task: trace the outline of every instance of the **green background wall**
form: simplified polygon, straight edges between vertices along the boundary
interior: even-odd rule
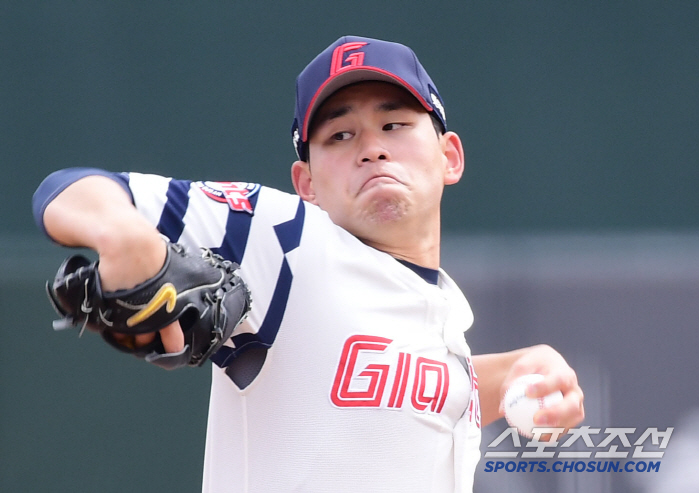
[[[412,46],[441,90],[450,126],[464,139],[469,168],[462,183],[447,190],[444,203],[445,232],[464,235],[514,235],[661,231],[695,233],[699,227],[699,2],[684,1],[400,1],[392,2],[76,1],[0,1],[0,164],[4,177],[0,201],[0,245],[2,249],[0,292],[0,490],[40,492],[197,491],[200,484],[209,379],[208,369],[167,373],[114,353],[93,335],[55,334],[49,328],[53,315],[43,294],[43,284],[68,252],[49,244],[37,231],[30,214],[30,196],[43,177],[56,168],[93,165],[113,170],[138,170],[186,178],[257,181],[291,191],[288,169],[294,158],[289,136],[296,74],[315,54],[344,33],[396,40]]]
[[[288,168],[294,156],[289,137],[295,76],[310,58],[341,35],[351,33],[402,41],[413,47],[442,91],[451,128],[463,135],[470,169],[458,191],[449,191],[445,205],[447,229],[465,231],[515,231],[524,229],[689,228],[698,227],[699,136],[699,2],[621,1],[604,2],[508,1],[452,1],[436,3],[410,0],[398,2],[131,2],[127,1],[67,2],[0,2],[1,65],[0,70],[0,158],[7,176],[0,207],[17,209],[16,214],[3,214],[0,228],[17,233],[32,230],[26,205],[28,196],[47,171],[64,166],[96,165],[116,170],[135,168],[182,177],[243,178],[289,189]]]

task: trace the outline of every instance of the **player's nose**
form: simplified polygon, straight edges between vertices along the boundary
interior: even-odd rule
[[[360,140],[360,149],[358,159],[360,165],[372,162],[385,160],[386,161],[390,160],[390,155],[388,150],[384,144],[381,138],[377,133],[367,131],[361,133]]]

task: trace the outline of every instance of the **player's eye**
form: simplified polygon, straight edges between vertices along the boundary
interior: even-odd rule
[[[404,126],[406,124],[402,123],[394,122],[393,123],[389,123],[385,125],[381,128],[385,131],[395,130]]]
[[[337,141],[341,141],[346,140],[350,138],[352,134],[350,132],[344,131],[343,132],[339,132],[335,133],[331,136],[331,140]]]

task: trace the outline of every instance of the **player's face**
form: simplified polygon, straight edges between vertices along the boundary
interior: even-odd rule
[[[411,229],[416,234],[421,227],[439,228],[439,208],[444,185],[458,181],[463,169],[463,152],[457,136],[451,132],[441,136],[437,134],[429,115],[409,92],[395,85],[381,82],[366,82],[345,87],[325,101],[315,117],[309,144],[310,166],[298,161],[293,167],[303,168],[292,172],[295,186],[302,198],[318,205],[328,213],[333,221],[361,239],[376,241],[391,233],[394,226]]]

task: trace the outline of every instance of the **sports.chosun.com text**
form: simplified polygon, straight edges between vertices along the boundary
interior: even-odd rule
[[[635,472],[639,473],[646,472],[659,472],[661,461],[628,461],[624,462],[620,461],[597,461],[593,460],[583,461],[555,461],[551,463],[543,460],[537,461],[486,461],[484,467],[484,472]]]

